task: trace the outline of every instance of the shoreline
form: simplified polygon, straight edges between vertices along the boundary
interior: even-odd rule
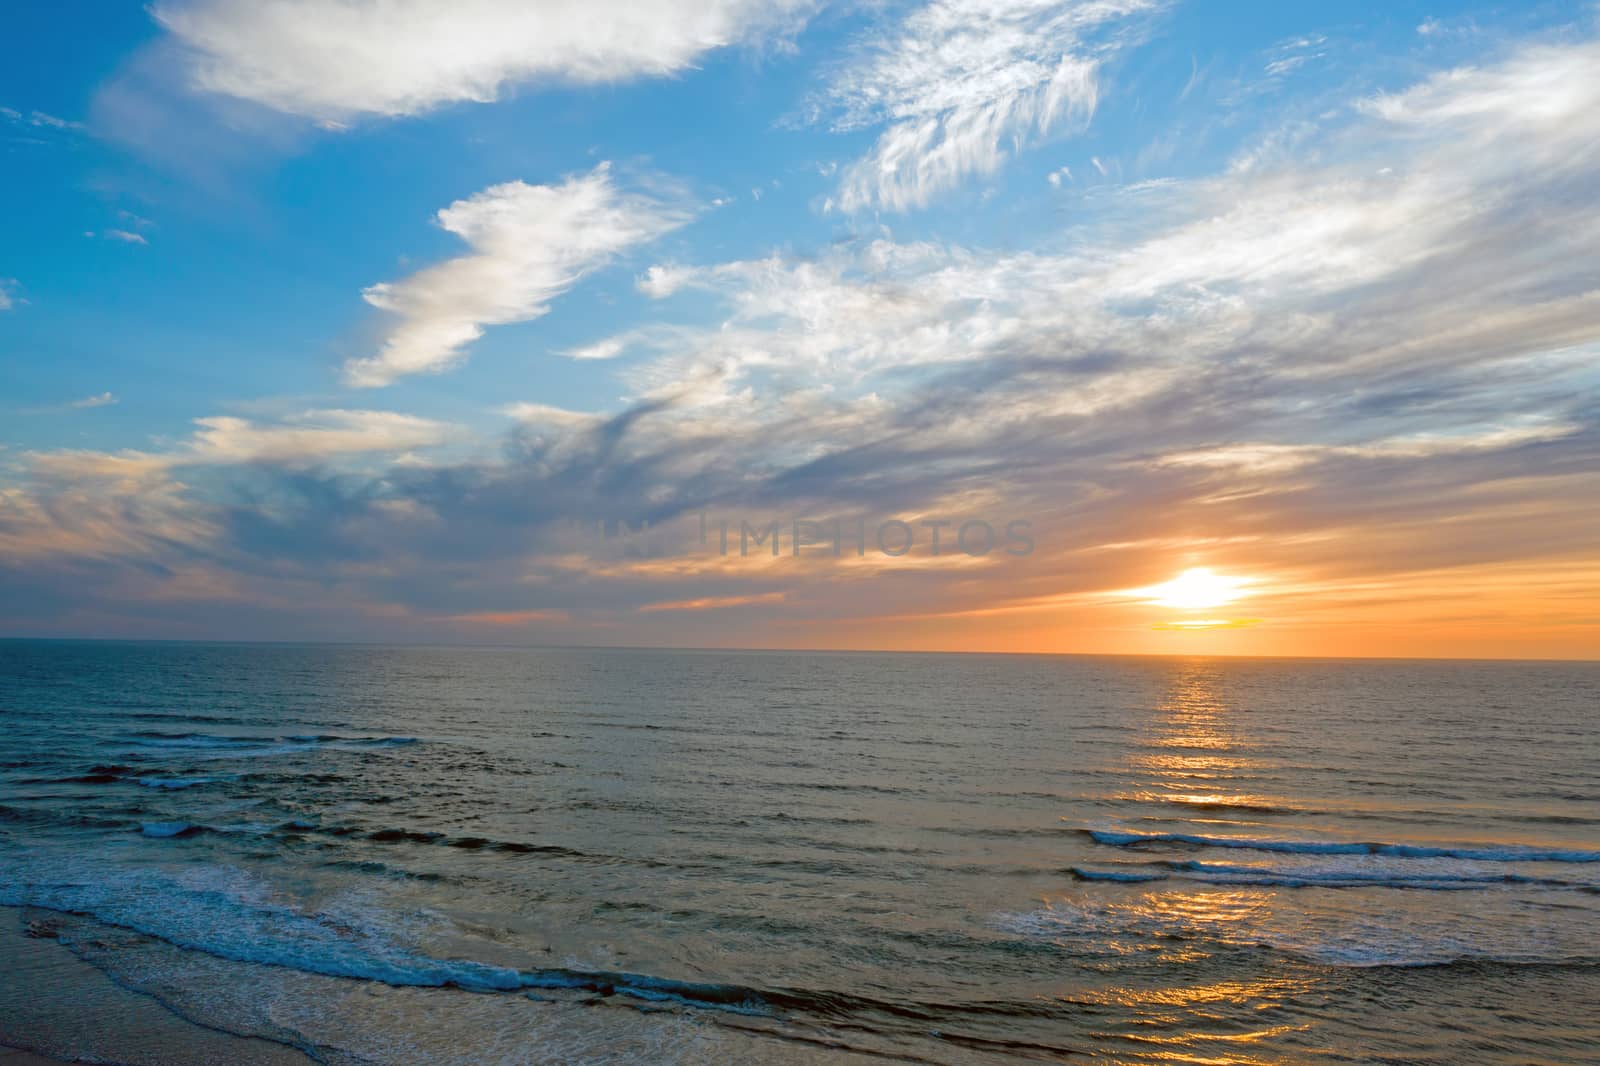
[[[390,986],[378,981],[331,976],[228,960],[189,951],[90,918],[22,905],[0,904],[0,969],[14,977],[0,993],[0,1066],[48,1066],[78,1062],[127,1066],[291,1066],[319,1062],[333,1063],[510,1061],[563,1062],[599,1060],[800,1063],[885,1061],[806,1033],[762,1032],[719,1023],[702,1012],[661,1010],[644,1003],[619,1011],[593,1010],[597,997],[563,1001],[527,994],[496,995],[453,988]],[[161,957],[130,965],[130,955],[148,951]]]
[[[54,936],[55,914],[39,909],[5,905],[0,910],[0,966],[12,979],[0,997],[0,1066],[54,1066],[61,1063],[85,1062],[175,1066],[222,1062],[276,1064],[315,1062],[304,1053],[260,1039],[229,1034],[186,1019],[153,996],[123,987]]]

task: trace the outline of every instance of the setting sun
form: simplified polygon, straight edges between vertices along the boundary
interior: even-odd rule
[[[1243,588],[1250,583],[1248,579],[1218,574],[1208,568],[1190,568],[1171,581],[1145,590],[1151,595],[1151,602],[1159,606],[1189,610],[1205,609],[1228,604],[1247,594]]]

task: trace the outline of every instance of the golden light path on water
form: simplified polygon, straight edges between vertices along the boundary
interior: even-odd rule
[[[1105,1002],[1138,1007],[1142,1017],[1137,1032],[1119,1027],[1096,1035],[1131,1045],[1126,1061],[1161,1063],[1253,1064],[1279,1061],[1264,1045],[1311,1028],[1305,1021],[1243,1026],[1224,1018],[1225,1007],[1248,1003],[1264,1022],[1281,1017],[1285,1007],[1309,989],[1303,976],[1288,976],[1265,980],[1222,980],[1208,983],[1106,988],[1097,993]],[[1134,796],[1191,809],[1190,823],[1228,822],[1205,813],[1242,814],[1279,802],[1276,798],[1230,789],[1227,783],[1254,769],[1250,742],[1241,735],[1208,667],[1199,663],[1174,678],[1146,743],[1150,750],[1131,761],[1144,778]],[[1222,941],[1249,942],[1254,930],[1270,923],[1273,909],[1281,903],[1276,893],[1251,888],[1177,891],[1154,890],[1120,903],[1135,928],[1206,931]],[[1203,571],[1190,571],[1167,586],[1175,598],[1227,595],[1242,582]],[[1181,938],[1164,943],[1161,953],[1165,962],[1184,969],[1202,962],[1211,952],[1191,939]],[[1142,947],[1137,936],[1123,948],[1134,953]]]

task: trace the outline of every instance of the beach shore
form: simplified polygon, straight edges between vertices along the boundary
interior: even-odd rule
[[[272,1043],[211,1030],[180,1017],[154,997],[123,988],[56,939],[51,912],[5,906],[0,909],[0,970],[8,976],[0,996],[0,1065],[19,1066],[65,1062],[136,1063],[151,1066],[184,1066],[220,1063],[302,1063],[313,1061],[302,1052]]]
[[[337,1064],[368,1063],[651,1061],[806,1063],[865,1063],[870,1059],[833,1047],[726,1028],[701,1015],[643,1009],[591,1010],[598,997],[550,1001],[540,997],[480,995],[456,989],[404,988],[226,961],[168,946],[122,929],[38,908],[0,906],[0,966],[9,978],[0,994],[0,1066],[69,1062],[112,1063],[128,1066],[281,1066],[317,1062]],[[279,1015],[294,1017],[302,1029],[272,1025]],[[142,950],[151,950],[158,961],[129,964]],[[278,1038],[249,1035],[251,1026],[271,1030]],[[239,1006],[243,1000],[253,1005],[254,1017]]]

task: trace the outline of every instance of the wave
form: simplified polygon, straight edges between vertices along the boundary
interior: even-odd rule
[[[174,820],[168,821],[140,823],[140,831],[143,836],[160,839],[185,839],[207,834],[230,836],[260,837],[271,833],[274,827],[261,823],[244,823],[215,825]]]
[[[101,829],[125,828],[128,823],[120,820],[39,807],[19,807],[0,804],[0,822],[7,822],[62,827]]]
[[[838,1017],[869,1009],[908,1016],[937,1015],[914,1004],[875,1000],[842,992],[756,987],[740,984],[693,981],[640,973],[560,967],[524,969],[464,959],[440,959],[412,947],[416,926],[438,920],[419,915],[330,903],[312,912],[283,903],[267,883],[235,867],[197,866],[169,873],[128,868],[98,871],[87,881],[81,865],[7,870],[0,882],[0,905],[33,907],[79,916],[221,959],[399,986],[453,988],[482,992],[584,991],[603,997],[620,996],[643,1003],[673,1003],[734,1013],[772,1016],[791,1009]],[[174,830],[185,823],[151,823],[154,828]]]
[[[302,820],[293,820],[275,827],[282,832],[292,834],[316,834],[340,837],[354,837],[382,844],[442,845],[466,851],[484,851],[526,855],[549,855],[595,862],[625,862],[630,860],[587,852],[560,845],[501,840],[477,836],[452,837],[444,832],[393,827],[371,829],[350,825],[336,825],[326,826]]]
[[[548,855],[604,863],[633,861],[620,857],[595,854],[559,845],[500,840],[474,836],[452,837],[443,832],[392,827],[370,829],[354,825],[323,825],[301,819],[294,819],[274,825],[215,826],[181,822],[158,822],[142,823],[143,835],[159,838],[185,837],[208,833],[234,833],[273,834],[288,838],[316,835],[358,839],[380,844],[439,845],[470,851],[484,851],[523,855]]]
[[[378,830],[367,834],[366,839],[382,843],[393,843],[402,842],[411,843],[430,844],[445,839],[445,834],[437,832],[389,828]]]
[[[1504,885],[1524,885],[1561,888],[1592,889],[1600,886],[1560,879],[1528,876],[1502,872],[1420,872],[1412,870],[1378,870],[1343,867],[1291,869],[1198,862],[1166,861],[1155,864],[1166,871],[1111,871],[1072,867],[1067,870],[1076,880],[1134,883],[1158,882],[1173,879],[1210,884],[1256,887],[1393,888],[1442,891],[1483,889]]]
[[[195,836],[208,831],[208,827],[195,825],[190,823],[178,821],[168,822],[149,822],[141,823],[140,832],[146,836],[156,838],[175,838]]]
[[[249,749],[275,749],[287,745],[290,749],[328,746],[337,747],[397,747],[420,743],[420,738],[409,736],[350,736],[334,734],[302,734],[283,736],[243,736],[189,732],[178,733],[139,729],[127,735],[132,743],[145,747],[237,751]]]
[[[242,737],[191,732],[169,732],[150,730],[136,730],[127,735],[132,742],[141,746],[167,748],[210,748],[260,744],[273,742],[278,738],[268,737]]]
[[[1574,885],[1570,881],[1500,872],[1444,871],[1439,872],[1389,871],[1341,867],[1298,870],[1289,870],[1193,861],[1166,861],[1161,864],[1181,874],[1223,877],[1274,877],[1293,878],[1311,883],[1320,882],[1386,883],[1399,881],[1412,882],[1456,882],[1472,884],[1535,884],[1561,886]]]
[[[1162,873],[1144,873],[1121,871],[1102,871],[1071,867],[1067,872],[1076,879],[1086,881],[1102,881],[1124,883],[1142,883],[1166,880],[1169,875]]]
[[[526,994],[571,992],[621,998],[639,1005],[670,1003],[743,1015],[843,1020],[870,1015],[914,1021],[919,1031],[957,1015],[1036,1015],[1056,1010],[1033,1002],[1004,1001],[940,1003],[877,997],[853,991],[693,980],[647,973],[565,966],[526,968],[424,954],[418,944],[460,938],[437,935],[450,920],[424,910],[392,910],[366,891],[316,896],[317,902],[298,904],[271,881],[241,868],[220,864],[192,864],[180,870],[89,862],[75,856],[31,857],[0,871],[0,905],[29,906],[79,916],[147,936],[178,948],[233,961],[394,985]]]
[[[136,768],[121,764],[96,764],[84,772],[62,777],[37,778],[23,779],[22,784],[114,784],[131,782],[147,788],[174,790],[210,783],[217,779],[213,777],[138,776]]]
[[[1511,922],[1487,925],[1467,915],[1436,907],[1427,918],[1409,909],[1331,908],[1309,922],[1306,910],[1268,906],[1255,894],[1225,892],[1201,907],[1170,906],[1170,894],[1117,895],[1093,893],[1077,898],[1062,898],[1030,911],[997,913],[991,920],[995,928],[1031,944],[1048,945],[1079,959],[1123,957],[1131,942],[1147,944],[1144,950],[1166,952],[1166,942],[1181,941],[1240,951],[1267,951],[1334,967],[1349,968],[1448,966],[1461,963],[1528,967],[1595,966],[1600,963],[1591,937],[1576,929],[1554,936],[1530,912],[1508,912]]]
[[[1600,850],[1552,849],[1515,845],[1499,845],[1486,847],[1417,845],[1375,842],[1345,842],[1216,836],[1171,832],[1146,833],[1115,830],[1083,829],[1095,842],[1111,846],[1132,847],[1155,843],[1175,843],[1195,846],[1316,855],[1380,855],[1405,858],[1441,858],[1497,862],[1550,862],[1579,863],[1600,862]]]
[[[1246,813],[1301,815],[1323,813],[1312,808],[1269,797],[1242,795],[1167,793],[1148,791],[1139,791],[1108,796],[1109,801],[1120,803],[1158,804],[1199,811],[1234,811]]]
[[[132,772],[130,767],[120,764],[96,764],[81,772],[62,777],[32,777],[20,779],[20,784],[106,784],[120,781],[128,773]]]
[[[329,734],[293,735],[282,738],[288,742],[302,744],[340,744],[356,746],[387,747],[410,745],[420,743],[420,738],[408,736],[348,736]]]
[[[217,778],[207,777],[178,778],[174,777],[138,777],[133,780],[142,787],[166,790],[176,790],[211,783]]]

